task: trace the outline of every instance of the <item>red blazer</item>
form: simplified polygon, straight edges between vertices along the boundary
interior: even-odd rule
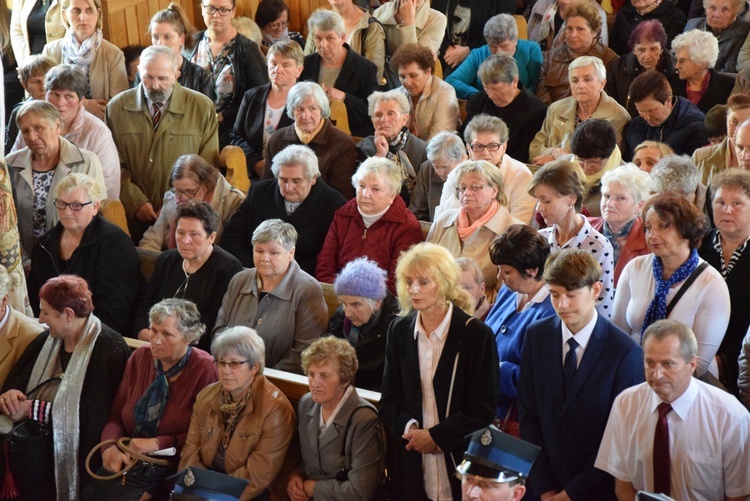
[[[424,240],[420,224],[412,213],[407,208],[401,196],[396,196],[391,206],[385,214],[365,232],[364,222],[358,211],[355,198],[349,201],[336,212],[317,260],[316,277],[322,283],[333,283],[336,276],[347,263],[359,257],[366,257],[376,262],[381,269],[388,271],[388,289],[395,294],[395,272],[397,261],[401,253],[413,245]]]
[[[634,258],[643,255],[651,253],[646,243],[645,236],[645,231],[642,220],[638,215],[635,222],[632,227],[624,246],[621,249],[619,257],[615,265],[614,283],[616,288],[621,273],[627,263]],[[589,221],[593,228],[603,233],[603,225],[604,221],[602,217],[589,217]]]

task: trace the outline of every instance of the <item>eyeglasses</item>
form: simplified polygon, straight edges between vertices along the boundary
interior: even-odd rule
[[[64,210],[69,207],[72,211],[77,212],[82,211],[83,207],[91,204],[94,202],[90,201],[85,203],[72,202],[74,203],[69,203],[56,199],[53,202],[54,206],[59,210]]]
[[[189,199],[194,199],[197,194],[200,191],[201,187],[200,187],[195,190],[190,191],[188,190],[180,190],[174,187],[173,186],[170,190],[174,195],[178,196],[183,195]]]
[[[219,369],[223,369],[228,366],[231,370],[236,370],[244,364],[249,362],[248,360],[238,361],[231,361],[215,360],[215,364]]]
[[[499,143],[491,143],[486,145],[479,143],[474,143],[468,147],[474,152],[481,152],[486,149],[490,152],[495,152],[499,150],[503,145]]]
[[[217,8],[211,5],[203,5],[204,10],[210,16],[214,16],[218,12],[221,17],[225,17],[229,15],[234,9],[234,7],[228,8],[223,7],[221,8]]]
[[[578,158],[579,164],[580,162],[581,167],[587,167],[599,169],[603,166],[605,160],[601,159],[584,159]]]
[[[489,186],[485,184],[473,184],[475,185],[457,187],[455,190],[456,196],[457,198],[464,194],[468,190],[474,193],[478,192],[485,188]]]

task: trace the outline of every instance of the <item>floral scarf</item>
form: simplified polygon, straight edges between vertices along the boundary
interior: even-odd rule
[[[409,134],[407,127],[403,127],[401,131],[396,136],[394,140],[389,143],[389,150],[385,157],[392,161],[399,167],[402,174],[403,184],[408,190],[409,194],[412,193],[416,184],[416,172],[406,154],[402,150],[408,140]]]
[[[102,31],[98,30],[90,37],[79,44],[76,38],[73,30],[69,28],[63,39],[61,51],[62,51],[62,63],[75,65],[82,69],[88,77],[89,72],[89,68],[98,49],[102,43],[103,38]]]
[[[220,53],[214,58],[210,46],[210,40],[206,34],[204,34],[192,59],[192,62],[205,69],[212,75],[214,82],[216,94],[216,112],[221,113],[230,103],[234,94],[235,86],[235,74],[233,66],[232,57],[235,52],[237,44],[237,37],[225,43]]]

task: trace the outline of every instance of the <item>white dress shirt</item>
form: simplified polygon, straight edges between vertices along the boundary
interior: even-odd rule
[[[428,430],[439,423],[439,418],[433,384],[433,379],[447,338],[453,311],[453,306],[450,302],[447,312],[443,320],[433,332],[427,333],[422,324],[421,313],[417,314],[414,336],[418,343],[418,352],[421,386],[423,398],[422,405],[422,429]],[[426,495],[430,499],[436,501],[453,501],[452,493],[448,476],[444,453],[425,454],[422,458],[423,479]],[[417,424],[417,419],[412,419],[406,424],[405,434],[412,424]]]
[[[730,394],[692,378],[684,393],[671,403],[673,410],[668,413],[671,469],[671,496],[678,501],[723,501],[726,497],[750,496],[750,413]],[[662,402],[646,382],[626,390],[617,397],[612,408],[595,464],[597,468],[608,472],[618,479],[632,483],[636,490],[653,491],[653,446],[655,429],[658,419],[657,407]]]

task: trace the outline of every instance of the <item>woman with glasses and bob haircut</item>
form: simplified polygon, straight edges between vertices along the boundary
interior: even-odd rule
[[[98,182],[90,176],[82,173],[69,173],[55,188],[52,201],[59,219],[56,225],[38,240],[32,250],[31,257],[33,265],[28,276],[29,297],[35,316],[40,315],[39,291],[49,279],[64,274],[73,274],[84,278],[89,286],[97,316],[107,326],[124,335],[130,332],[134,305],[138,289],[142,282],[139,259],[132,241],[120,228],[104,219],[99,213],[100,204],[104,196],[104,191]]]
[[[137,466],[121,478],[107,481],[93,479],[83,496],[83,500],[120,499],[167,499],[168,491],[165,481],[167,475],[176,471],[177,459],[186,441],[192,411],[199,391],[217,380],[216,369],[210,355],[194,346],[207,329],[201,321],[201,315],[194,303],[180,299],[166,299],[152,306],[149,313],[148,345],[135,350],[130,357],[110,411],[108,421],[101,434],[102,441],[132,436],[128,447],[142,454],[148,454],[164,448],[176,447],[177,453],[169,459],[169,466],[158,466],[146,463]],[[119,471],[134,460],[111,443],[101,448],[102,468],[97,474],[106,476]]]
[[[191,154],[179,156],[172,169],[170,177],[171,189],[165,193],[162,208],[156,221],[145,233],[139,244],[139,248],[156,251],[176,248],[175,231],[175,221],[177,205],[182,202],[190,199],[209,203],[217,214],[218,220],[216,240],[219,242],[224,228],[234,214],[245,197],[243,193],[230,185],[224,176],[215,168],[198,155]]]
[[[265,61],[258,45],[237,31],[231,23],[236,14],[235,0],[201,0],[203,20],[207,29],[194,34],[195,45],[190,49],[183,50],[183,54],[187,59],[208,71],[212,78],[215,89],[215,104],[219,128],[219,142],[221,148],[228,145],[239,107],[245,92],[249,89],[268,83],[268,76]]]
[[[280,470],[293,437],[296,420],[294,411],[286,396],[269,380],[263,375],[265,364],[265,344],[255,330],[245,326],[234,326],[216,335],[211,344],[211,350],[218,372],[219,381],[206,387],[197,395],[179,468],[195,467],[209,469],[247,480],[248,484],[241,495],[241,500],[254,500],[267,499],[268,489]]]
[[[491,295],[497,283],[498,267],[491,262],[488,250],[492,241],[504,232],[507,227],[513,224],[524,224],[508,212],[502,172],[486,160],[463,162],[456,167],[454,174],[458,184],[454,194],[462,206],[458,209],[451,209],[441,212],[432,225],[427,238],[428,242],[439,244],[446,248],[456,257],[466,257],[474,259],[482,270],[485,284]]]

